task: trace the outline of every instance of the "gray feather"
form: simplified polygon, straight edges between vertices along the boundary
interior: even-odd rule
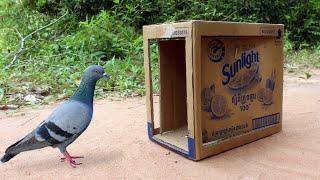
[[[89,125],[92,118],[92,109],[83,103],[78,101],[71,100],[59,106],[44,122],[45,127],[46,126],[49,133],[51,137],[62,143],[52,145],[55,147],[59,147],[60,150],[65,148],[75,140]],[[39,131],[36,131],[36,136],[39,137]]]
[[[48,142],[44,141],[38,141],[35,137],[33,132],[29,134],[26,137],[12,145],[6,149],[5,153],[8,154],[17,154],[21,152],[38,149],[49,146],[50,145]]]
[[[70,100],[58,107],[45,121],[47,124],[47,122],[51,122],[53,123],[64,131],[71,134],[76,134],[82,132],[89,124],[91,120],[92,116],[92,109],[87,105],[83,103],[78,101]]]
[[[34,133],[35,132],[32,132],[22,139],[13,144],[6,149],[5,154],[1,159],[1,163],[2,161],[3,163],[8,161],[20,153],[26,151],[38,149],[46,147],[50,145],[48,142],[44,141],[39,141],[35,138]]]
[[[5,163],[6,162],[7,162],[11,159],[17,155],[18,154],[6,154],[1,158],[1,162]]]

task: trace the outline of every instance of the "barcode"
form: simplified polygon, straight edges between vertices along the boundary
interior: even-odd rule
[[[252,124],[253,124],[252,127],[253,125],[253,130],[262,128],[276,124],[280,122],[280,115],[281,114],[278,113],[274,114],[266,116],[253,119]]]
[[[172,33],[171,37],[186,37],[188,34],[188,28],[176,28],[174,32]]]

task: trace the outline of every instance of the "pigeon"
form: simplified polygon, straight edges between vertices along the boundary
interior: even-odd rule
[[[71,156],[68,152],[66,148],[78,138],[87,128],[92,120],[93,110],[93,99],[96,82],[101,78],[109,79],[109,77],[101,66],[93,65],[88,67],[85,71],[80,84],[79,87],[71,98],[59,106],[41,123],[30,133],[20,140],[8,147],[5,152],[5,155],[1,158],[1,162],[5,163],[17,155],[22,152],[48,147],[58,148],[64,157],[60,160],[66,162],[74,168],[82,163],[76,163],[74,159],[79,158],[84,158],[81,156]]]

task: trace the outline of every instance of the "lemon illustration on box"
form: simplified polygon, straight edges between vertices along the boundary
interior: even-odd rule
[[[203,108],[206,112],[210,112],[212,116],[212,119],[218,119],[223,117],[226,116],[229,109],[228,110],[228,105],[226,97],[223,96],[218,94],[215,94],[215,86],[213,85],[212,84],[209,88],[205,88],[202,93],[203,104]]]

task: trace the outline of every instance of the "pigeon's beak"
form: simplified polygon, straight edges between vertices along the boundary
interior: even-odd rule
[[[108,80],[110,76],[108,74],[104,73],[103,76],[103,78],[107,80],[107,78]]]

